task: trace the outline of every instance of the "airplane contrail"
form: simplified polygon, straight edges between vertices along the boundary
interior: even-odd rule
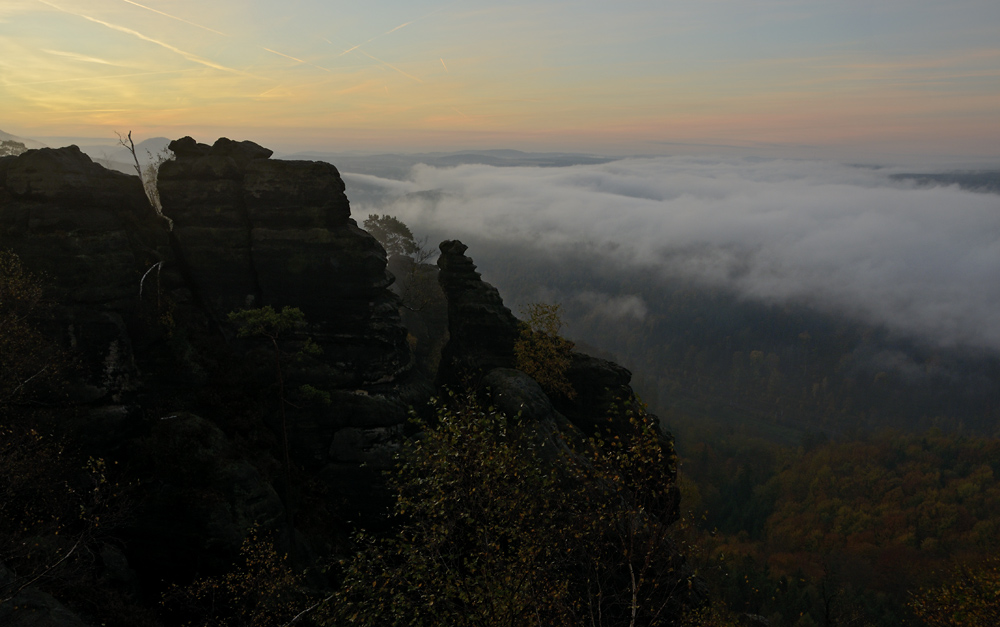
[[[279,84],[255,96],[251,96],[254,98],[261,98],[268,97],[269,94],[284,86]]]
[[[4,86],[11,87],[16,87],[34,85],[83,81],[91,82],[104,79],[126,78],[188,72],[197,71],[201,71],[193,68],[188,69],[147,72],[97,76],[78,77],[58,79],[52,79],[40,81],[33,81],[17,83],[11,83],[3,82]]]
[[[383,33],[383,35],[387,35],[413,23],[413,21],[409,21],[411,22],[407,22],[395,27],[390,30]]]
[[[276,55],[284,57],[295,61],[299,63],[307,65],[321,69],[328,72],[332,72],[332,70],[309,62],[295,57],[290,55],[285,54],[272,49],[262,46],[263,49]]]
[[[421,79],[409,74],[395,66],[388,63],[371,55],[363,50],[358,50],[363,54],[376,61],[400,73],[401,74],[418,82],[423,83]]]
[[[367,41],[360,44],[354,46],[342,52],[337,56],[343,56],[349,53],[374,40],[376,38],[372,38]],[[332,44],[329,40],[325,40]]]
[[[296,61],[305,65],[307,62],[303,60],[297,58],[274,50],[266,47],[261,47],[265,50],[274,54]]]
[[[147,10],[172,19],[197,27],[210,32],[224,36],[230,36],[225,33],[216,30],[190,21],[173,15],[168,14],[158,10],[141,4],[132,0],[121,0],[124,2]]]
[[[245,74],[245,73],[216,63],[180,49],[161,41],[154,39],[136,31],[125,27],[109,23],[80,13],[76,13],[50,3],[46,0],[35,0],[38,2],[57,10],[104,26],[117,31],[132,35],[138,38],[162,47],[181,56],[190,61],[218,70],[239,74]]]
[[[416,22],[427,18],[441,11],[447,7],[441,7],[427,14],[404,23],[373,37],[366,41],[341,52],[339,56],[342,56],[359,48],[383,36],[387,35],[403,28]],[[328,43],[335,45],[329,39],[323,38]]]
[[[52,55],[64,57],[79,61],[106,65],[119,66],[120,64],[115,63],[100,58],[83,55],[77,53],[46,49],[41,49],[41,51]]]
[[[450,73],[450,71],[444,61],[442,57],[440,60],[446,71],[446,72]]]

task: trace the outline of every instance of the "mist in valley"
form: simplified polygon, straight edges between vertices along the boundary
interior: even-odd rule
[[[453,156],[371,156],[338,158],[357,221],[374,212],[398,216],[433,247],[443,239],[463,239],[485,278],[496,285],[513,311],[533,301],[561,302],[568,337],[619,359],[635,371],[638,388],[661,409],[689,391],[676,388],[676,379],[713,377],[726,383],[740,374],[739,360],[759,351],[781,361],[777,408],[765,402],[732,401],[730,405],[755,408],[738,418],[764,414],[798,432],[817,427],[834,433],[850,425],[991,428],[998,398],[997,357],[1000,339],[1000,196],[985,192],[997,173],[946,174],[818,161],[740,157],[663,157],[604,160],[591,156],[549,155],[543,164],[537,155],[495,153]],[[788,405],[790,380],[805,391],[834,372],[865,392],[861,408],[794,412]],[[890,376],[897,392],[879,400],[873,381]],[[845,411],[866,417],[841,420],[830,415]],[[987,180],[986,189],[966,184]],[[830,395],[856,394],[839,388]]]

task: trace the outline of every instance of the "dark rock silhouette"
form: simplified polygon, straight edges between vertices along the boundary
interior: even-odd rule
[[[380,470],[389,467],[407,418],[407,407],[431,394],[430,380],[418,381],[411,372],[411,357],[381,245],[352,221],[344,184],[335,167],[326,163],[269,161],[270,151],[253,143],[221,139],[210,147],[186,137],[170,144],[177,157],[161,166],[159,193],[172,224],[152,208],[137,177],[106,170],[74,147],[35,150],[0,160],[0,247],[13,249],[30,271],[42,277],[49,304],[40,326],[74,355],[79,365],[61,396],[74,407],[73,436],[91,453],[131,460],[138,473],[150,472],[130,536],[136,561],[155,564],[158,555],[190,569],[218,567],[232,559],[249,524],[257,522],[270,529],[283,524],[274,490],[234,453],[228,434],[212,424],[231,422],[238,411],[264,411],[263,423],[278,429],[273,350],[266,342],[237,338],[226,314],[236,309],[264,306],[301,308],[309,323],[281,340],[288,396],[289,443],[292,460],[328,484],[328,498],[355,522],[361,510],[381,515]],[[167,449],[205,456],[231,458],[231,462],[184,480],[151,470]],[[329,403],[304,402],[295,391],[306,383],[328,395]],[[321,349],[321,354],[295,356],[307,338]],[[193,495],[216,509],[182,508]],[[239,378],[224,380],[233,368],[242,372]],[[258,464],[278,465],[264,457]]]
[[[310,324],[309,333],[324,349],[323,362],[343,388],[393,380],[407,369],[410,359],[405,330],[400,323],[395,296],[387,288],[392,282],[381,245],[352,221],[343,181],[334,166],[316,161],[269,161],[270,151],[250,142],[235,142],[222,138],[211,148],[187,138],[170,143],[181,150],[176,159],[163,164],[158,179],[163,212],[173,221],[175,237],[186,268],[211,315],[221,322],[230,311],[267,305],[300,307]]]
[[[475,381],[494,368],[513,368],[515,362],[513,348],[519,333],[518,321],[504,304],[497,289],[482,279],[473,262],[465,253],[468,247],[457,239],[440,243],[441,254],[438,260],[439,272],[438,279],[448,303],[448,321],[449,340],[442,352],[439,380],[447,384],[458,384],[468,380]]]
[[[576,399],[549,399],[533,379],[513,367],[519,324],[494,287],[484,281],[461,241],[442,241],[437,276],[440,290],[421,284],[434,280],[434,269],[396,260],[396,267],[414,277],[427,308],[408,313],[412,333],[402,323],[384,248],[352,219],[343,181],[335,166],[322,162],[270,160],[271,151],[252,142],[220,139],[211,147],[186,136],[169,144],[176,158],[161,165],[158,182],[163,217],[149,204],[139,178],[105,170],[75,147],[33,150],[0,160],[0,248],[12,248],[29,270],[43,277],[49,307],[38,325],[77,359],[61,402],[73,409],[63,426],[86,452],[125,461],[142,482],[127,530],[128,550],[112,559],[121,574],[135,569],[144,587],[224,569],[253,523],[277,531],[302,555],[361,524],[370,527],[384,520],[387,502],[381,471],[390,467],[403,438],[409,407],[425,405],[436,383],[457,387],[471,385],[503,410],[542,425],[541,433],[554,441],[580,440],[597,430],[623,427],[624,408],[634,401],[628,370],[609,362],[574,353],[567,377],[577,391]],[[300,308],[307,322],[277,340],[238,337],[228,313],[263,306]],[[286,430],[293,469],[325,518],[311,536],[291,527],[303,487],[290,488],[281,448]],[[276,364],[281,370],[284,394],[278,395]]]
[[[29,150],[21,155],[0,160],[0,246],[12,249],[32,272],[45,278],[49,306],[46,310],[45,330],[82,356],[82,370],[70,392],[76,401],[121,404],[137,384],[138,374],[134,363],[133,344],[154,341],[156,333],[140,325],[142,278],[151,267],[173,259],[167,221],[158,216],[150,204],[137,177],[110,171],[95,163],[75,146],[65,148]],[[147,288],[158,282],[165,291],[181,287],[181,276],[168,270],[154,274]]]

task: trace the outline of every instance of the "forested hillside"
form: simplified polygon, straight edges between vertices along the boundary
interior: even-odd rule
[[[964,430],[992,435],[1000,426],[1000,356],[978,348],[927,344],[856,320],[850,316],[821,313],[805,305],[771,305],[745,300],[724,291],[689,282],[666,279],[651,269],[645,272],[589,263],[587,255],[561,259],[480,243],[483,274],[502,288],[514,307],[540,300],[562,303],[568,337],[606,352],[629,364],[644,399],[664,415],[673,412],[726,425],[778,442],[797,445],[808,432],[833,436],[880,428]]]
[[[918,595],[954,580],[963,568],[976,572],[982,558],[1000,551],[1000,493],[995,478],[1000,469],[1000,360],[995,353],[977,347],[936,345],[857,321],[849,315],[823,314],[807,306],[772,305],[741,299],[722,290],[642,272],[589,263],[587,255],[562,259],[480,243],[483,273],[509,293],[514,304],[543,300],[560,303],[569,337],[630,365],[637,389],[676,437],[681,460],[682,509],[689,514],[691,541],[701,571],[732,612],[765,616],[774,625],[919,625]]]

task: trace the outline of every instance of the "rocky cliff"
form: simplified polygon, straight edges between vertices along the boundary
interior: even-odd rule
[[[567,375],[580,393],[576,399],[551,401],[532,379],[513,368],[518,324],[495,288],[483,282],[461,241],[442,242],[438,276],[445,302],[428,308],[435,320],[422,321],[417,311],[407,318],[421,329],[407,336],[382,246],[352,219],[344,183],[335,166],[320,162],[271,160],[271,151],[256,144],[220,139],[212,147],[185,137],[169,144],[175,158],[161,165],[158,184],[162,215],[153,209],[138,178],[106,170],[74,147],[36,150],[0,159],[0,249],[12,249],[45,286],[46,307],[36,324],[72,358],[62,372],[59,408],[50,412],[52,428],[71,434],[85,451],[125,463],[141,481],[126,537],[125,559],[139,571],[142,585],[220,570],[231,561],[251,524],[284,530],[285,545],[302,555],[330,550],[332,540],[363,520],[370,525],[385,511],[380,471],[388,466],[405,433],[408,408],[424,404],[438,384],[475,386],[501,408],[544,423],[551,432],[589,434],[614,422],[613,404],[633,399],[627,369],[576,353]],[[241,337],[229,313],[267,306],[300,308],[305,322],[273,338]],[[417,366],[410,344],[435,348]],[[21,411],[0,404],[0,420]],[[447,308],[447,337],[438,319]]]
[[[381,245],[354,223],[337,168],[325,163],[269,160],[270,151],[250,142],[220,140],[210,147],[186,138],[170,144],[177,157],[160,168],[161,217],[152,207],[136,177],[105,170],[76,148],[43,149],[0,160],[0,248],[12,250],[44,284],[46,306],[36,323],[73,358],[57,395],[72,420],[58,427],[84,443],[90,452],[129,462],[144,479],[143,502],[131,534],[137,562],[152,563],[167,556],[194,569],[232,559],[249,524],[282,525],[281,502],[265,476],[281,466],[280,446],[270,446],[273,458],[250,465],[228,441],[232,437],[269,440],[279,427],[273,350],[266,340],[238,338],[226,315],[233,310],[266,306],[300,308],[307,322],[281,338],[279,359],[289,390],[286,407],[290,457],[325,485],[329,500],[341,506],[343,520],[378,511],[379,470],[388,466],[407,418],[407,407],[430,394],[430,379],[411,375],[411,357]],[[202,473],[174,472],[180,459],[210,470]],[[294,396],[304,384],[318,392],[321,403]],[[180,508],[194,493],[199,507]],[[164,526],[164,511],[180,516]],[[307,353],[300,350],[307,340],[315,348]]]
[[[15,251],[30,270],[44,278],[48,306],[40,323],[45,331],[74,352],[82,361],[70,388],[70,402],[121,406],[138,385],[139,374],[134,361],[134,345],[154,341],[149,329],[140,323],[144,272],[163,261],[167,269],[155,275],[150,285],[158,283],[165,292],[182,287],[181,277],[175,272],[167,222],[152,209],[138,178],[104,169],[74,147],[32,150],[16,157],[0,158],[0,247]]]

